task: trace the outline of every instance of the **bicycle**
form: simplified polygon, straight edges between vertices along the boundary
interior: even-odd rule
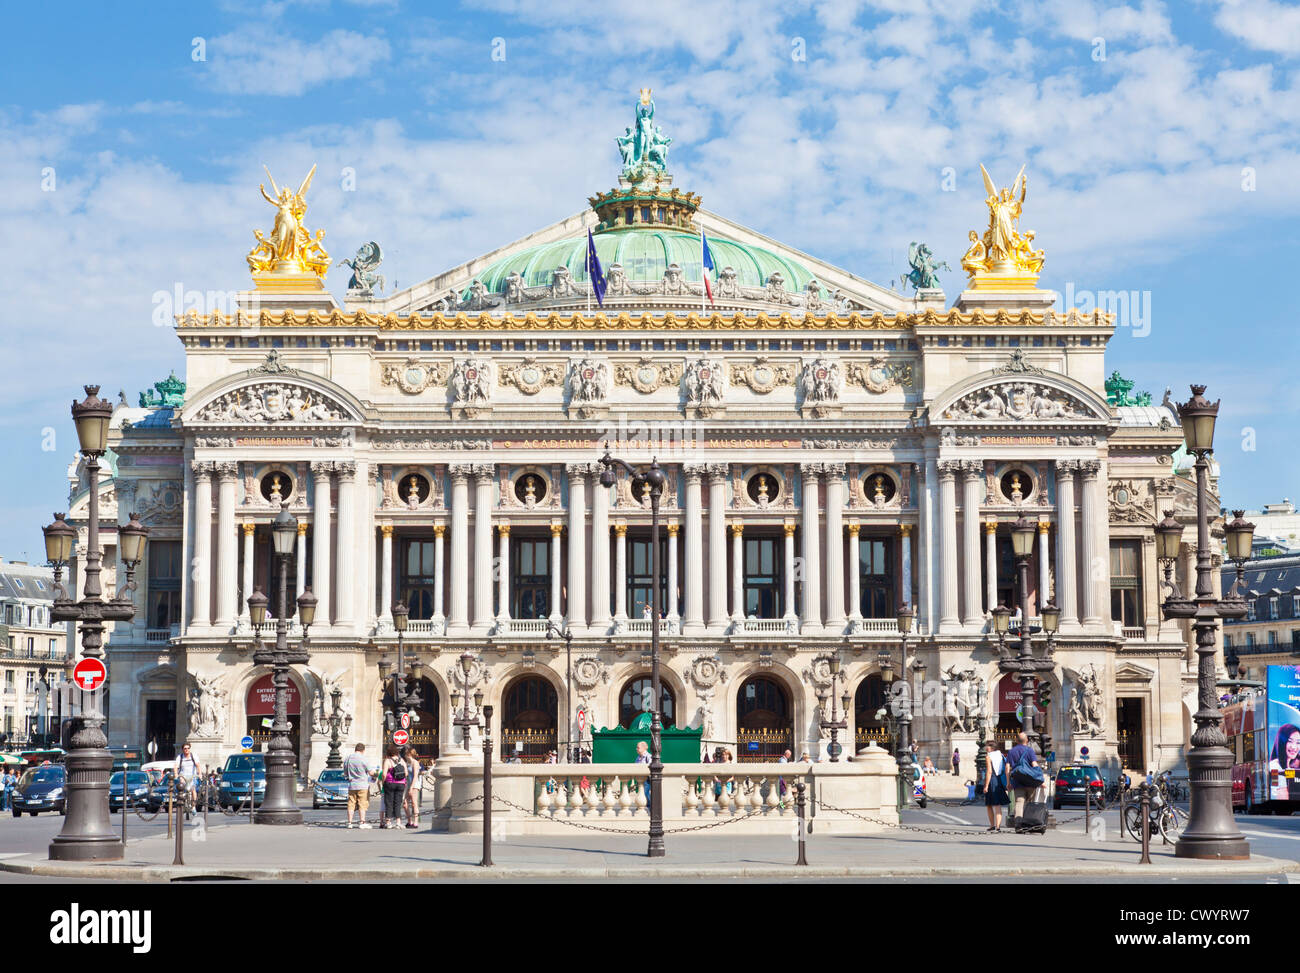
[[[1152,834],[1159,834],[1165,842],[1173,843],[1185,823],[1185,814],[1163,798],[1162,793],[1158,790],[1151,795],[1149,812],[1150,830]],[[1125,829],[1135,840],[1141,840],[1141,803],[1131,803],[1123,810],[1123,821]]]

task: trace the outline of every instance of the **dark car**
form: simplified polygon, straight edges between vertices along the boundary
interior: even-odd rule
[[[121,811],[123,804],[123,790],[124,776],[128,797],[127,802],[130,807],[147,806],[150,801],[150,777],[145,771],[119,771],[112,774],[109,784],[109,811]]]
[[[1093,807],[1101,807],[1104,799],[1104,782],[1099,769],[1091,765],[1068,765],[1060,768],[1056,775],[1053,808],[1058,810],[1066,803],[1082,806],[1085,802],[1085,795],[1091,791],[1091,803]]]
[[[346,806],[348,791],[348,783],[345,773],[342,769],[326,769],[321,771],[315,783],[313,790],[313,808],[336,806]]]
[[[222,807],[247,805],[251,786],[254,807],[260,806],[264,797],[266,785],[265,770],[265,755],[260,753],[233,754],[228,757],[221,773],[221,780],[219,788],[219,801]]]
[[[66,813],[64,790],[66,779],[65,768],[61,765],[51,764],[28,769],[20,778],[12,794],[14,816],[19,818],[24,810],[32,817],[43,811],[57,811],[61,814]]]

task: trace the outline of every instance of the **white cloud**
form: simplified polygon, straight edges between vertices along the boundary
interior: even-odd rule
[[[1220,29],[1255,49],[1292,56],[1300,55],[1300,7],[1267,0],[1219,0],[1219,8],[1215,16],[1215,23]]]
[[[207,51],[206,72],[218,90],[235,94],[294,96],[323,83],[368,76],[375,64],[390,57],[390,44],[382,36],[361,34],[346,30],[334,30],[315,40],[307,41],[285,36],[282,26],[276,26],[274,37],[268,38],[263,30],[247,28],[212,38]]]

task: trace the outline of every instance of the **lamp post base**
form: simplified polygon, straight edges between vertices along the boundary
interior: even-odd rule
[[[262,805],[254,811],[253,820],[254,824],[279,825],[301,825],[303,821],[303,812],[296,804],[292,754],[287,751],[278,752],[272,751],[266,755],[266,789]]]
[[[1189,819],[1175,845],[1175,857],[1205,860],[1250,860],[1249,844],[1237,828],[1231,805],[1231,771],[1234,757],[1224,746],[1195,747],[1187,753],[1187,761],[1191,794]]]
[[[70,861],[110,861],[123,859],[121,836],[115,832],[108,808],[109,777],[112,769],[112,756],[105,748],[107,741],[99,726],[99,716],[95,715],[84,719],[73,735],[72,742],[75,748],[65,758],[67,781],[65,785],[65,802],[66,816],[61,833],[52,839],[48,853],[49,860]]]

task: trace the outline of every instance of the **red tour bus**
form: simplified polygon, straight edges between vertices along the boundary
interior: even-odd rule
[[[1300,666],[1267,666],[1266,686],[1253,695],[1220,707],[1228,747],[1235,757],[1232,772],[1232,806],[1249,814],[1270,812],[1287,816],[1300,808]]]

